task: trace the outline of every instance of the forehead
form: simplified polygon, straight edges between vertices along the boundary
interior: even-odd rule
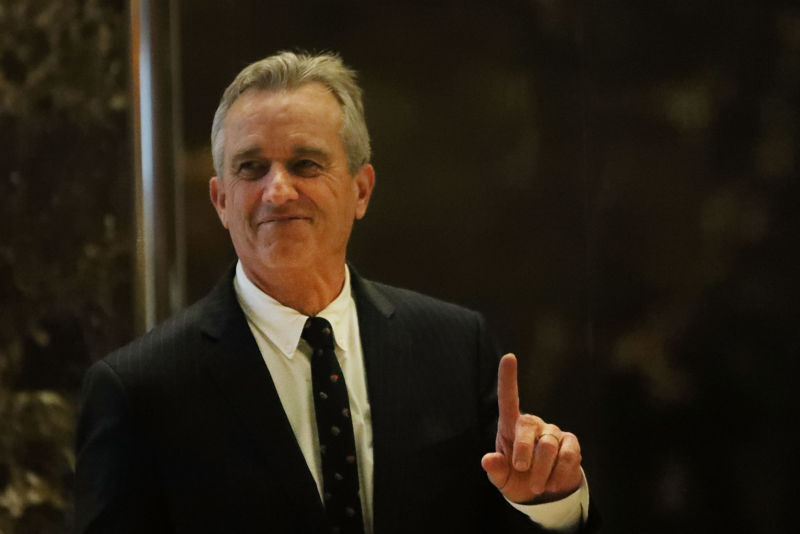
[[[338,133],[344,117],[338,101],[328,89],[320,83],[312,82],[295,88],[274,90],[252,89],[246,91],[232,104],[225,121],[225,128],[229,134],[241,129],[266,128],[270,129],[311,127],[320,131],[334,130]]]

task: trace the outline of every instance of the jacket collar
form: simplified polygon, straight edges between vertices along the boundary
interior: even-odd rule
[[[236,263],[233,263],[226,273],[212,290],[198,305],[203,308],[201,329],[213,339],[219,339],[232,323],[242,318],[246,320],[237,300],[233,284],[233,279],[236,273]],[[391,318],[395,312],[395,307],[379,289],[375,283],[361,277],[352,265],[349,263],[351,290],[359,310],[367,309],[366,313],[376,312],[387,319]],[[359,311],[359,320],[363,312]]]

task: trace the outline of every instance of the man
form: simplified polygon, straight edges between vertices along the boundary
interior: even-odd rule
[[[537,532],[545,528],[575,530],[586,524],[588,497],[576,436],[519,411],[515,357],[506,354],[499,364],[479,314],[414,293],[364,280],[346,264],[346,248],[354,220],[365,216],[375,179],[360,93],[353,74],[336,56],[281,53],[253,64],[242,71],[224,93],[212,127],[212,149],[216,174],[210,181],[210,198],[235,247],[239,262],[204,300],[90,368],[84,383],[84,404],[78,431],[76,511],[78,532],[443,532]]]

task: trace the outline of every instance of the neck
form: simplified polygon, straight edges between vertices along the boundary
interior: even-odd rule
[[[310,271],[306,269],[282,269],[265,273],[254,271],[242,264],[245,274],[259,289],[285,306],[289,307],[305,315],[314,316],[330,304],[341,292],[345,279],[345,266],[342,262],[339,267],[326,272],[320,271]]]

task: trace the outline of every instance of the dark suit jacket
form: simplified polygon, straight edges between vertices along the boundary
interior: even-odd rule
[[[79,533],[232,533],[241,532],[310,533],[325,532],[325,516],[315,484],[297,444],[269,374],[232,288],[232,271],[206,298],[136,341],[92,366],[85,377],[83,406],[78,429],[78,454],[76,474],[76,520]],[[497,411],[495,384],[498,359],[479,314],[419,294],[363,280],[354,274],[351,283],[358,311],[374,437],[374,529],[376,533],[474,532],[537,531],[527,518],[507,505],[488,481],[479,463],[482,455],[493,448]]]

